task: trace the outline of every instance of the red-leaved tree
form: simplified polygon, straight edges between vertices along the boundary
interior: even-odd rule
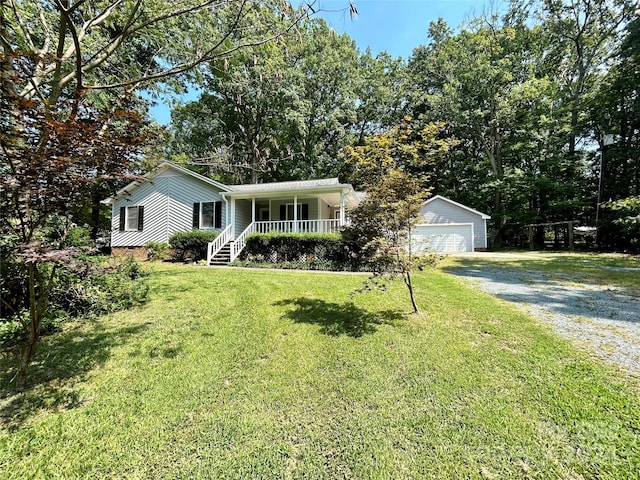
[[[21,98],[12,91],[11,78],[6,69],[2,78],[0,153],[0,235],[2,239],[1,261],[16,263],[19,280],[23,283],[13,294],[19,298],[2,299],[2,313],[20,308],[28,308],[29,316],[28,334],[21,357],[17,378],[24,379],[38,343],[42,321],[46,313],[59,266],[72,260],[77,252],[67,244],[67,235],[78,206],[86,204],[86,199],[101,184],[134,177],[138,172],[148,127],[126,98],[120,98],[118,103],[99,109],[84,103],[81,95],[67,102],[59,102],[54,110],[42,100]]]

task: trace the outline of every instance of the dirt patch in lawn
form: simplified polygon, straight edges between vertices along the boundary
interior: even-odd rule
[[[469,284],[497,297],[515,304],[552,326],[555,331],[587,348],[604,361],[620,367],[633,375],[640,376],[640,297],[638,292],[626,288],[602,284],[588,283],[572,275],[544,272],[532,268],[526,269],[495,266],[495,261],[484,263],[475,261],[470,265],[457,265],[443,268],[448,272],[468,280]],[[526,258],[525,253],[519,258]]]

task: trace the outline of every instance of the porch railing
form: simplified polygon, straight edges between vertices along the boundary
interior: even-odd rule
[[[322,220],[300,220],[296,222],[292,221],[260,221],[249,224],[245,230],[239,235],[235,239],[230,245],[230,260],[232,263],[246,246],[246,237],[254,233],[332,233],[337,232],[342,225],[339,219],[324,219]],[[227,240],[219,246],[217,251],[212,250],[211,246],[214,242],[210,246],[210,252],[209,261],[231,238],[231,231],[228,226],[223,233],[215,239],[222,241],[221,238],[229,229]]]
[[[259,221],[255,222],[255,231],[251,233],[335,233],[340,228],[341,224],[340,219],[321,219],[319,220],[299,220],[295,221],[291,220],[281,221]]]
[[[230,254],[230,261],[233,262],[244,248],[246,244],[246,237],[251,234],[255,232],[255,227],[256,223],[251,223],[235,240],[231,245]]]
[[[214,240],[208,244],[207,255],[207,264],[209,265],[212,259],[231,239],[232,235],[233,225],[229,224]]]

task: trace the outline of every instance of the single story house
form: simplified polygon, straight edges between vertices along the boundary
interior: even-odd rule
[[[487,220],[492,217],[442,196],[436,195],[425,202],[421,210],[424,221],[419,223],[411,233],[412,247],[417,250],[429,250],[443,252],[469,252],[487,250]]]
[[[300,232],[332,233],[346,223],[346,210],[358,204],[358,196],[351,185],[340,183],[337,178],[244,185],[225,185],[170,162],[164,162],[140,180],[131,183],[103,202],[111,206],[111,248],[123,248],[142,247],[150,241],[167,243],[170,236],[177,232],[195,229],[216,230],[221,233],[209,247],[208,260],[211,264],[217,257],[224,262],[234,260],[244,247],[247,235],[254,233],[277,232],[281,233]]]
[[[208,263],[226,263],[235,259],[244,248],[246,237],[253,233],[292,233],[296,232],[329,233],[336,231],[347,222],[346,210],[356,206],[363,196],[363,192],[356,192],[350,184],[341,184],[337,178],[244,185],[226,185],[169,162],[164,162],[140,180],[131,183],[102,202],[111,206],[111,248],[141,248],[151,241],[166,243],[174,233],[196,229],[220,231],[218,237],[208,247]],[[486,221],[489,216],[440,196],[436,196],[426,201],[421,211],[424,219],[412,232],[411,239],[415,250],[456,251],[471,251],[487,248]]]

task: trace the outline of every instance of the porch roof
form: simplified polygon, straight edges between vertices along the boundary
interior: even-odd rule
[[[261,184],[233,185],[229,186],[229,192],[223,192],[222,195],[226,198],[245,199],[258,198],[289,198],[295,195],[300,196],[308,195],[311,196],[326,197],[330,196],[335,197],[334,203],[339,203],[339,194],[344,194],[347,205],[351,206],[358,204],[358,199],[351,185],[339,183],[337,178],[299,181],[277,182]]]
[[[330,186],[337,187],[350,187],[350,184],[340,184],[338,178],[328,178],[324,179],[302,180],[279,182],[274,182],[258,184],[253,184],[231,185],[227,187],[233,192],[256,192],[273,191],[305,189]]]

